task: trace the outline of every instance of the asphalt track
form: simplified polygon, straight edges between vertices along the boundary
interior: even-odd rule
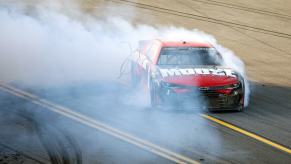
[[[105,162],[122,163],[150,162],[165,163],[171,162],[178,163],[194,163],[198,162],[209,163],[287,163],[291,160],[290,152],[272,146],[256,139],[204,118],[200,115],[202,114],[219,118],[265,138],[274,143],[278,143],[288,149],[290,142],[288,130],[288,126],[279,128],[274,124],[261,123],[265,119],[252,119],[245,123],[236,121],[252,118],[253,111],[249,110],[243,113],[239,113],[235,112],[210,114],[205,111],[195,110],[157,110],[124,103],[124,97],[129,91],[121,87],[117,84],[112,83],[110,86],[99,84],[89,84],[60,89],[60,88],[45,90],[46,89],[29,90],[29,93],[9,86],[1,85],[1,97],[7,100],[0,105],[3,106],[2,110],[10,113],[13,111],[25,117],[33,118],[41,128],[35,129],[45,129],[44,136],[49,138],[39,140],[46,142],[39,145],[48,145],[48,150],[52,151],[52,157],[56,156],[55,152],[66,152],[64,157],[58,157],[57,161],[79,159],[85,163]],[[68,146],[61,145],[58,149],[54,146],[50,147],[55,142],[64,144]],[[15,140],[25,142],[24,138],[17,136]],[[63,143],[72,140],[65,137],[69,136],[76,142]],[[229,120],[225,115],[236,115]],[[62,129],[60,134],[53,132],[57,129]],[[93,126],[89,123],[94,120],[98,122]],[[100,150],[106,150],[105,156],[103,153],[98,154]],[[21,151],[30,154],[30,151],[24,149]],[[247,126],[252,124],[257,126],[251,128]],[[33,144],[25,148],[30,148],[38,144]],[[268,127],[269,132],[261,131]],[[96,153],[95,156],[90,156],[90,152]],[[17,149],[23,149],[20,145]],[[108,132],[103,128],[111,130]],[[38,132],[35,135],[43,134]],[[134,157],[129,154],[134,153]],[[20,120],[12,117],[12,119]],[[27,122],[35,122],[31,120]],[[30,128],[34,126],[28,125]],[[82,153],[82,157],[78,156]],[[42,155],[34,155],[37,157]],[[64,148],[68,150],[61,150]]]
[[[137,5],[137,16],[133,20],[150,24],[175,24],[189,28],[198,28],[215,35],[222,44],[233,50],[245,61],[247,70],[252,82],[251,87],[252,93],[249,107],[243,113],[231,112],[208,113],[204,110],[154,110],[128,101],[128,96],[135,95],[125,87],[116,82],[87,84],[57,88],[28,88],[19,84],[0,84],[1,128],[1,150],[7,150],[0,152],[1,164],[10,157],[16,161],[20,158],[27,163],[80,163],[212,163],[291,163],[291,76],[290,70],[291,58],[290,37],[291,32],[290,23],[291,7],[287,1],[244,1],[237,4],[231,1],[218,1],[188,0],[183,2],[177,1],[131,1],[115,0],[110,2],[98,1],[89,1],[83,4],[88,8],[97,7],[101,3],[132,5]],[[220,20],[227,22],[222,24]],[[122,16],[127,17],[125,12]]]

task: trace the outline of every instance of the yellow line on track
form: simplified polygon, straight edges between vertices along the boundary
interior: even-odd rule
[[[275,143],[263,137],[259,136],[255,134],[242,129],[231,124],[223,121],[214,117],[205,114],[201,114],[202,116],[203,117],[214,122],[219,124],[223,126],[228,128],[245,135],[257,140],[271,146],[289,154],[291,154],[291,149],[277,143]]]
[[[0,83],[0,89],[16,96],[30,101],[35,104],[39,105],[47,109],[59,114],[76,121],[82,124],[95,129],[103,132],[124,141],[134,145],[142,149],[153,153],[176,163],[183,163],[198,164],[199,162],[177,153],[171,151],[154,144],[150,142],[137,137],[127,133],[114,128],[110,126],[91,118],[76,112],[70,109],[53,103],[27,92],[6,84]]]

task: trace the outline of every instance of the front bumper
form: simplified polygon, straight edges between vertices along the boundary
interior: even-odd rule
[[[231,93],[227,94],[219,93],[214,90],[201,91],[197,89],[190,89],[190,91],[186,92],[178,93],[173,90],[169,88],[163,88],[160,93],[160,95],[162,102],[166,104],[190,107],[199,108],[207,108],[213,110],[213,111],[218,110],[233,110],[235,109],[243,106],[243,102],[244,94],[243,90],[240,86],[239,88],[233,90]]]

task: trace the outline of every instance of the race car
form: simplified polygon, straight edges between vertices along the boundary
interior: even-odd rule
[[[224,110],[235,110],[242,111],[244,108],[244,79],[239,73],[230,68],[225,67],[222,55],[211,44],[206,42],[170,41],[158,40],[142,41],[139,42],[139,46],[132,56],[131,61],[131,81],[134,87],[140,85],[148,90],[152,107],[160,107],[166,105],[175,106],[185,104],[195,107],[206,107],[209,111]]]

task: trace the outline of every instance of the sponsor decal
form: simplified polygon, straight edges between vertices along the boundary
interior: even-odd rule
[[[181,69],[177,68],[174,68],[170,69],[160,69],[161,75],[164,77],[173,76],[190,75],[211,75],[222,76],[237,77],[231,69],[219,68],[215,69],[211,68],[185,68]]]
[[[200,87],[199,90],[204,91],[210,90],[209,89],[209,87]]]
[[[151,62],[143,55],[141,55],[137,58],[137,62],[142,68],[146,69],[148,64]]]

